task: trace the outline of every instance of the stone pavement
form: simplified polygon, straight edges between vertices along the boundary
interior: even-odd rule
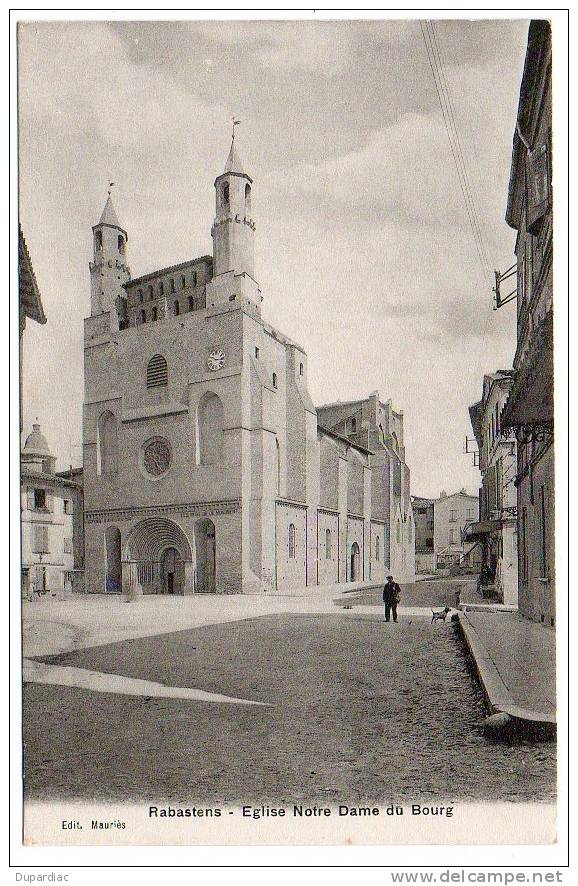
[[[115,642],[273,614],[292,613],[337,613],[336,601],[346,596],[345,591],[360,590],[373,586],[368,583],[349,583],[311,589],[307,595],[195,595],[183,597],[156,595],[138,597],[129,604],[122,595],[105,595],[75,594],[64,600],[49,598],[23,602],[22,611],[23,647],[25,657],[40,657]]]
[[[503,711],[519,718],[539,722],[554,723],[556,715],[556,643],[554,630],[527,620],[516,612],[502,611],[467,611],[460,614],[461,623],[489,703],[495,711]]]

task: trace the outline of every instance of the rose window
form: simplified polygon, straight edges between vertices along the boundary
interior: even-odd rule
[[[145,470],[152,476],[159,476],[167,471],[171,462],[171,453],[169,445],[166,440],[156,439],[147,444],[144,449],[143,462]]]

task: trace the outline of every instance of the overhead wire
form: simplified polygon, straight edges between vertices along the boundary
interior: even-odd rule
[[[433,23],[420,21],[421,30],[448,139],[474,242],[483,277],[492,272],[484,242],[474,199],[453,110],[453,103],[443,68],[443,61],[433,28]]]
[[[490,273],[491,267],[484,240],[483,230],[481,226],[474,193],[468,169],[468,165],[464,153],[455,117],[454,104],[445,71],[443,52],[437,40],[435,22],[431,21],[428,23],[433,40],[434,54],[437,58],[442,85],[445,92],[446,100],[458,155],[462,170],[462,175],[469,201],[483,259]]]

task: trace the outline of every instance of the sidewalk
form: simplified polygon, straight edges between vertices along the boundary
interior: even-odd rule
[[[555,631],[524,619],[516,612],[470,611],[460,613],[460,620],[468,647],[474,661],[491,713],[505,713],[517,719],[544,724],[556,724],[556,662]]]

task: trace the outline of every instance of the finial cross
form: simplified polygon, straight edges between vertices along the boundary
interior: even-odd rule
[[[108,194],[109,198],[111,194],[111,190],[115,183],[111,181],[109,181],[108,188]]]
[[[235,134],[235,127],[241,123],[241,121],[236,119],[234,115],[232,118],[232,139],[234,142]]]

